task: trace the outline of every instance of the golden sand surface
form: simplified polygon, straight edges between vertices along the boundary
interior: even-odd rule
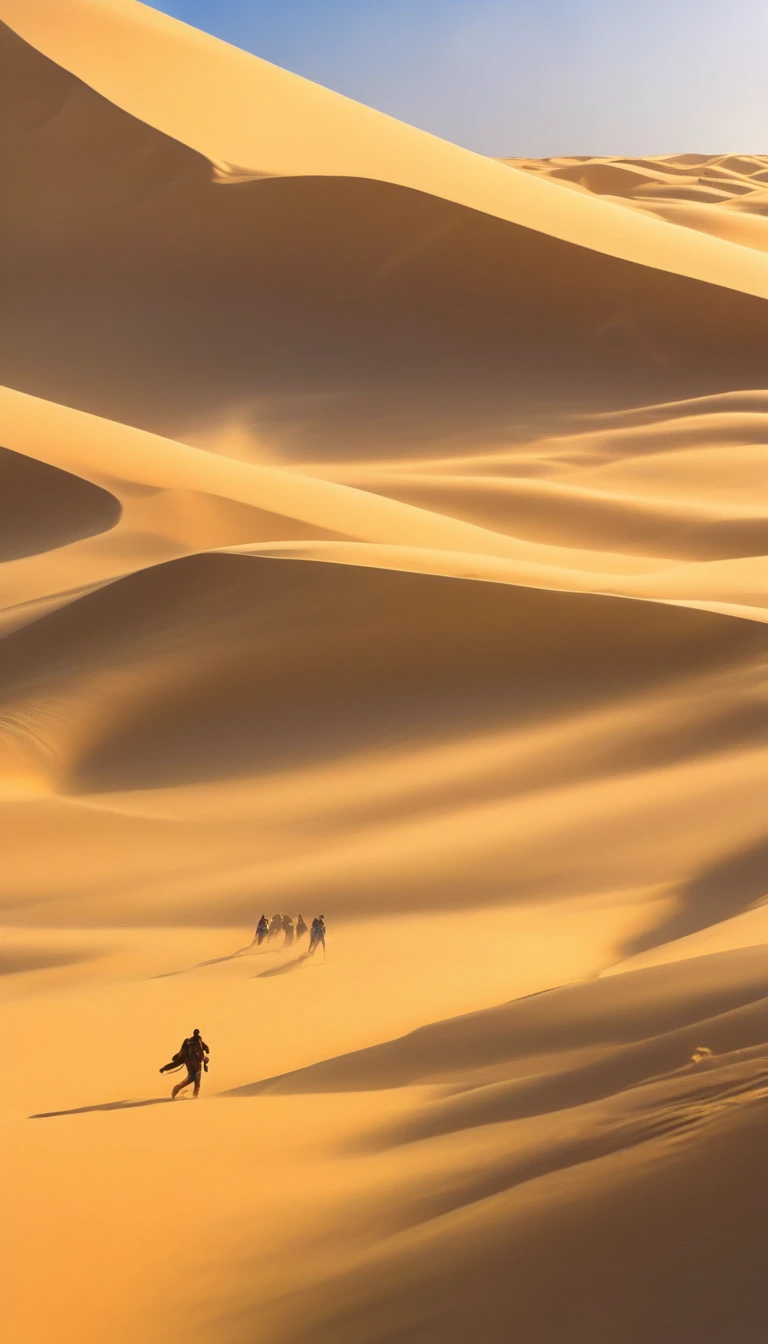
[[[491,161],[411,129],[128,0],[66,1],[0,0],[3,303],[0,324],[0,805],[3,930],[3,1325],[8,1344],[468,1344],[755,1344],[763,1337],[768,1066],[768,705],[768,155]],[[327,916],[328,953],[252,943],[256,919],[277,910]],[[197,1025],[212,1050],[200,1100],[169,1101],[173,1077],[157,1071]]]

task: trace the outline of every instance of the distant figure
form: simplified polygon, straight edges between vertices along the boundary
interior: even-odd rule
[[[160,1069],[161,1073],[174,1071],[182,1067],[187,1067],[187,1077],[172,1089],[171,1097],[174,1101],[178,1093],[189,1085],[194,1083],[194,1099],[199,1097],[202,1071],[208,1072],[209,1048],[200,1035],[199,1029],[195,1028],[191,1037],[184,1040],[180,1049],[173,1057],[171,1061]]]
[[[298,943],[308,932],[308,927],[301,913],[298,914],[296,926],[296,939]]]
[[[321,915],[313,919],[310,936],[309,955],[314,955],[318,947],[322,944],[324,955],[326,955],[325,930],[324,916]]]
[[[269,932],[269,924],[265,915],[263,913],[257,925],[254,940],[259,947],[267,937]]]
[[[283,947],[286,948],[292,946],[294,939],[294,927],[292,918],[288,915],[283,915],[282,920],[282,926],[284,933],[284,940]]]
[[[268,941],[272,941],[282,930],[282,916],[279,914],[274,914],[270,922],[269,926]]]

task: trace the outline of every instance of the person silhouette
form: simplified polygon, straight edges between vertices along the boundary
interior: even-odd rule
[[[326,954],[325,929],[324,915],[313,918],[310,936],[309,955],[314,955],[318,947],[322,944],[324,954],[324,958]]]
[[[184,1040],[179,1050],[168,1064],[160,1068],[160,1073],[171,1072],[185,1066],[187,1070],[187,1076],[172,1089],[171,1099],[175,1101],[177,1093],[194,1083],[194,1099],[199,1098],[202,1071],[208,1072],[209,1047],[202,1039],[199,1029],[195,1028],[191,1037]]]

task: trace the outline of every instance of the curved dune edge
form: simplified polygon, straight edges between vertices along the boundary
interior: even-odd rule
[[[658,403],[651,407],[641,406],[620,410],[599,411],[590,419],[606,428],[610,426],[642,426],[656,419],[671,419],[679,417],[697,416],[703,413],[764,415],[768,409],[768,390],[757,388],[745,388],[686,399]]]
[[[279,469],[222,457],[142,431],[2,387],[0,391],[0,422],[7,441],[16,451],[55,465],[69,463],[68,469],[97,482],[108,478],[116,491],[120,479],[160,489],[185,488],[216,495],[327,528],[361,540],[426,544],[430,542],[453,548],[512,557],[529,554],[528,545],[478,527],[336,483]]]
[[[131,0],[69,0],[67,24],[61,24],[58,0],[0,0],[0,18],[31,44],[127,112],[204,154],[213,164],[234,164],[233,180],[269,176],[324,175],[371,178],[422,191],[572,243],[630,261],[768,298],[768,261],[750,250],[699,233],[679,233],[664,223],[574,192],[566,200],[559,187],[462,149],[403,124],[228,45]]]
[[[239,549],[259,554],[397,568],[548,588],[705,605],[748,619],[766,620],[765,592],[768,588],[759,560],[726,560],[684,565],[672,563],[645,575],[621,573],[623,556],[523,541],[471,523],[319,477],[227,458],[7,389],[0,389],[0,430],[13,449],[110,489],[127,508],[138,487],[165,493],[155,511],[157,533],[147,532],[146,504],[134,515],[144,530],[117,529],[107,543],[80,544],[61,555],[83,556],[70,570],[66,587],[40,591],[43,570],[27,561],[5,569],[5,629],[35,613],[35,603],[67,601],[67,592],[98,584],[177,555],[232,548],[199,546],[199,512],[193,516],[190,532],[175,532],[161,510],[165,499],[215,497],[230,506],[248,506],[264,516],[280,516],[321,535],[319,540],[239,542]],[[324,540],[323,535],[349,537],[348,541]],[[593,558],[600,561],[600,570],[589,569]],[[56,573],[62,578],[66,572],[60,561]],[[218,526],[227,535],[226,515]],[[119,482],[131,482],[127,493]]]
[[[768,582],[755,579],[757,601],[751,602],[728,601],[719,597],[699,598],[689,590],[712,582],[708,565],[671,567],[669,573],[642,579],[535,564],[531,562],[498,559],[481,555],[383,544],[364,544],[352,542],[286,543],[220,548],[225,553],[293,559],[406,571],[560,591],[569,591],[692,607],[759,622],[768,622]],[[726,567],[723,587],[727,586],[728,562],[715,562],[711,567],[711,574],[717,573],[721,564]]]
[[[119,502],[112,493],[96,486],[80,477],[5,448],[0,448],[0,562],[5,564],[28,555],[55,550],[64,545],[109,531],[119,523],[121,510]]]
[[[417,708],[408,711],[394,690],[394,729],[405,713],[414,717],[412,732],[424,712],[425,677],[443,665],[444,692],[467,681],[479,689],[460,695],[451,720],[456,733],[462,720],[459,704],[477,701],[480,687],[486,686],[487,707],[515,678],[523,691],[534,666],[555,685],[548,663],[565,655],[572,639],[572,684],[562,686],[566,699],[600,692],[610,699],[613,675],[620,685],[636,676],[622,651],[624,643],[645,655],[644,672],[674,678],[693,660],[703,668],[714,656],[738,659],[762,646],[754,631],[737,621],[729,631],[720,620],[670,615],[667,603],[627,602],[620,596],[530,582],[478,582],[460,572],[467,558],[371,547],[331,545],[331,564],[300,564],[290,549],[260,551],[252,548],[196,553],[142,569],[72,598],[66,609],[44,616],[6,640],[2,684],[7,724],[32,725],[36,745],[48,740],[38,721],[52,715],[51,757],[61,758],[55,741],[77,731],[78,720],[91,738],[102,722],[106,731],[124,733],[123,721],[141,715],[173,686],[193,699],[185,712],[195,727],[194,688],[199,678],[208,704],[269,704],[285,694],[276,671],[280,663],[293,670],[286,686],[292,704],[302,638],[313,650],[315,698],[325,695],[337,718],[338,685],[379,687],[371,705],[371,727],[393,693],[382,670],[388,665],[393,686],[409,686]],[[295,706],[277,736],[293,742]],[[593,670],[584,685],[584,657]],[[266,724],[250,735],[263,741]],[[416,647],[422,650],[408,673]],[[222,742],[230,736],[222,720]],[[673,659],[667,670],[663,650]]]

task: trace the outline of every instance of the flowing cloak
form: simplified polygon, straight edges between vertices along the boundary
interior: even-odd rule
[[[164,1073],[177,1071],[183,1067],[187,1068],[189,1073],[193,1074],[202,1067],[204,1061],[209,1052],[207,1045],[199,1038],[190,1037],[184,1041],[179,1051],[174,1054],[170,1062],[159,1070]]]

